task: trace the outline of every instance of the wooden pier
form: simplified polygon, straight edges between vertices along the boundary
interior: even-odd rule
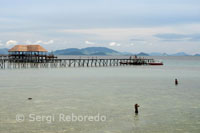
[[[68,59],[45,59],[37,60],[36,62],[32,61],[22,60],[18,60],[10,59],[6,57],[2,58],[0,56],[0,69],[6,69],[25,68],[58,68],[77,67],[106,67],[117,66],[121,66],[134,65],[132,64],[139,65],[147,65],[148,63],[153,61],[153,59],[138,58],[136,59],[124,58],[120,59],[116,58],[108,58],[110,59],[102,58],[94,58],[72,59],[74,58]],[[125,64],[126,63],[128,64]]]
[[[53,55],[53,53],[48,55],[48,51],[41,46],[39,45],[15,45],[15,46],[8,50],[8,55],[0,55],[0,69],[5,69],[26,68],[57,68],[78,67],[101,67],[118,66],[139,65],[149,65],[150,62],[154,62],[154,59],[141,58],[141,57],[134,56],[125,58],[121,58],[111,57],[110,58],[104,57],[87,57],[73,58],[69,58],[70,56],[69,57],[68,55],[68,59],[60,59]]]

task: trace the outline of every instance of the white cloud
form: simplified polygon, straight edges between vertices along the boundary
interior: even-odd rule
[[[54,43],[54,40],[45,41],[39,40],[34,43],[35,44],[46,44],[46,45]]]
[[[48,44],[46,45],[54,43],[54,40],[50,40],[46,42],[43,42],[43,44]]]
[[[26,44],[46,44],[46,45],[54,43],[54,40],[45,41],[39,40],[35,42],[33,42],[29,40],[25,41]]]
[[[70,34],[74,34],[74,33],[89,37],[91,37],[90,35],[94,35],[96,36],[91,36],[94,38],[92,39],[100,40],[98,39],[110,41],[111,40],[120,41],[129,40],[133,38],[137,38],[134,41],[150,40],[154,40],[158,39],[153,36],[156,34],[172,33],[177,34],[190,34],[199,33],[200,25],[200,23],[197,24],[186,24],[171,26],[166,26],[148,27],[142,27],[124,28],[103,28],[85,29],[69,29],[57,30],[57,32],[65,33]]]
[[[121,46],[122,45],[118,43],[117,46]]]
[[[112,42],[108,44],[111,46],[115,46],[116,44],[116,42]]]
[[[90,29],[74,29],[58,30],[58,32],[67,33],[67,34],[71,33],[75,33],[83,35],[96,35],[92,37],[94,38],[92,39],[101,39],[110,41],[111,40],[123,41],[124,40],[129,40],[133,37],[142,38],[142,39],[152,37],[152,35],[159,33],[166,32],[174,33],[177,32],[174,28],[168,27],[155,27],[151,28],[112,28]]]
[[[85,44],[92,45],[96,44],[94,42],[86,41],[85,40]]]
[[[17,45],[18,42],[14,40],[10,40],[6,42],[6,46],[8,47],[12,45]]]
[[[121,44],[115,42],[111,42],[110,41],[109,46],[121,46]]]
[[[3,46],[4,45],[0,39],[0,46]]]
[[[27,44],[32,44],[32,42],[28,40],[24,42]]]
[[[37,40],[39,41],[34,42],[34,44],[38,44],[42,43],[42,40]]]

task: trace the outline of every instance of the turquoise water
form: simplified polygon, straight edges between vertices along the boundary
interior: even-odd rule
[[[163,60],[165,66],[138,66],[116,67],[82,68],[29,69],[0,70],[0,133],[25,133],[29,132],[34,133],[103,133],[141,133],[145,132],[149,133],[162,132],[167,133],[171,132],[181,133],[185,132],[192,133],[200,133],[200,57],[154,57]],[[59,114],[71,115],[72,113],[76,115],[80,115],[84,116],[89,115],[93,116],[99,114],[106,117],[106,121],[70,121],[66,122],[58,120]],[[48,123],[46,119],[42,121],[30,121],[29,114],[34,114],[40,116],[54,116],[55,120]],[[23,114],[25,118],[21,123],[16,120],[16,114]],[[140,104],[138,116],[134,114],[134,103]],[[179,85],[175,87],[174,82],[175,77],[179,80]],[[27,100],[30,96],[33,100]]]

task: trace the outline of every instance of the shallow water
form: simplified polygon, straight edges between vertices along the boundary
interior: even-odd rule
[[[151,133],[160,132],[174,132],[178,133],[189,132],[200,133],[200,57],[154,57],[164,61],[165,66],[128,66],[124,67],[74,68],[36,69],[24,69],[0,70],[0,133],[25,133],[29,132],[34,133],[69,133],[76,133],[80,132],[85,133],[135,133],[147,132]],[[94,116],[98,114],[106,117],[106,121],[87,121],[83,122],[77,121],[59,121],[59,114],[70,115],[73,114],[83,116],[89,115]],[[30,121],[29,114],[34,114],[40,116],[54,116],[55,120],[50,122],[45,119],[38,121]],[[25,118],[24,121],[19,122],[15,119],[17,114],[23,114]],[[134,114],[134,103],[140,104],[138,116]],[[175,87],[174,82],[175,77],[179,79],[179,85]],[[27,100],[30,96],[33,100]]]

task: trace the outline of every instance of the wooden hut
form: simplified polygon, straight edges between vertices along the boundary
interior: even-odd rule
[[[15,45],[14,47],[8,50],[9,54],[9,59],[14,61],[27,62],[41,62],[45,60],[50,58],[51,57],[47,55],[48,53],[48,51],[41,46],[39,45]],[[52,58],[55,58],[53,55]]]

